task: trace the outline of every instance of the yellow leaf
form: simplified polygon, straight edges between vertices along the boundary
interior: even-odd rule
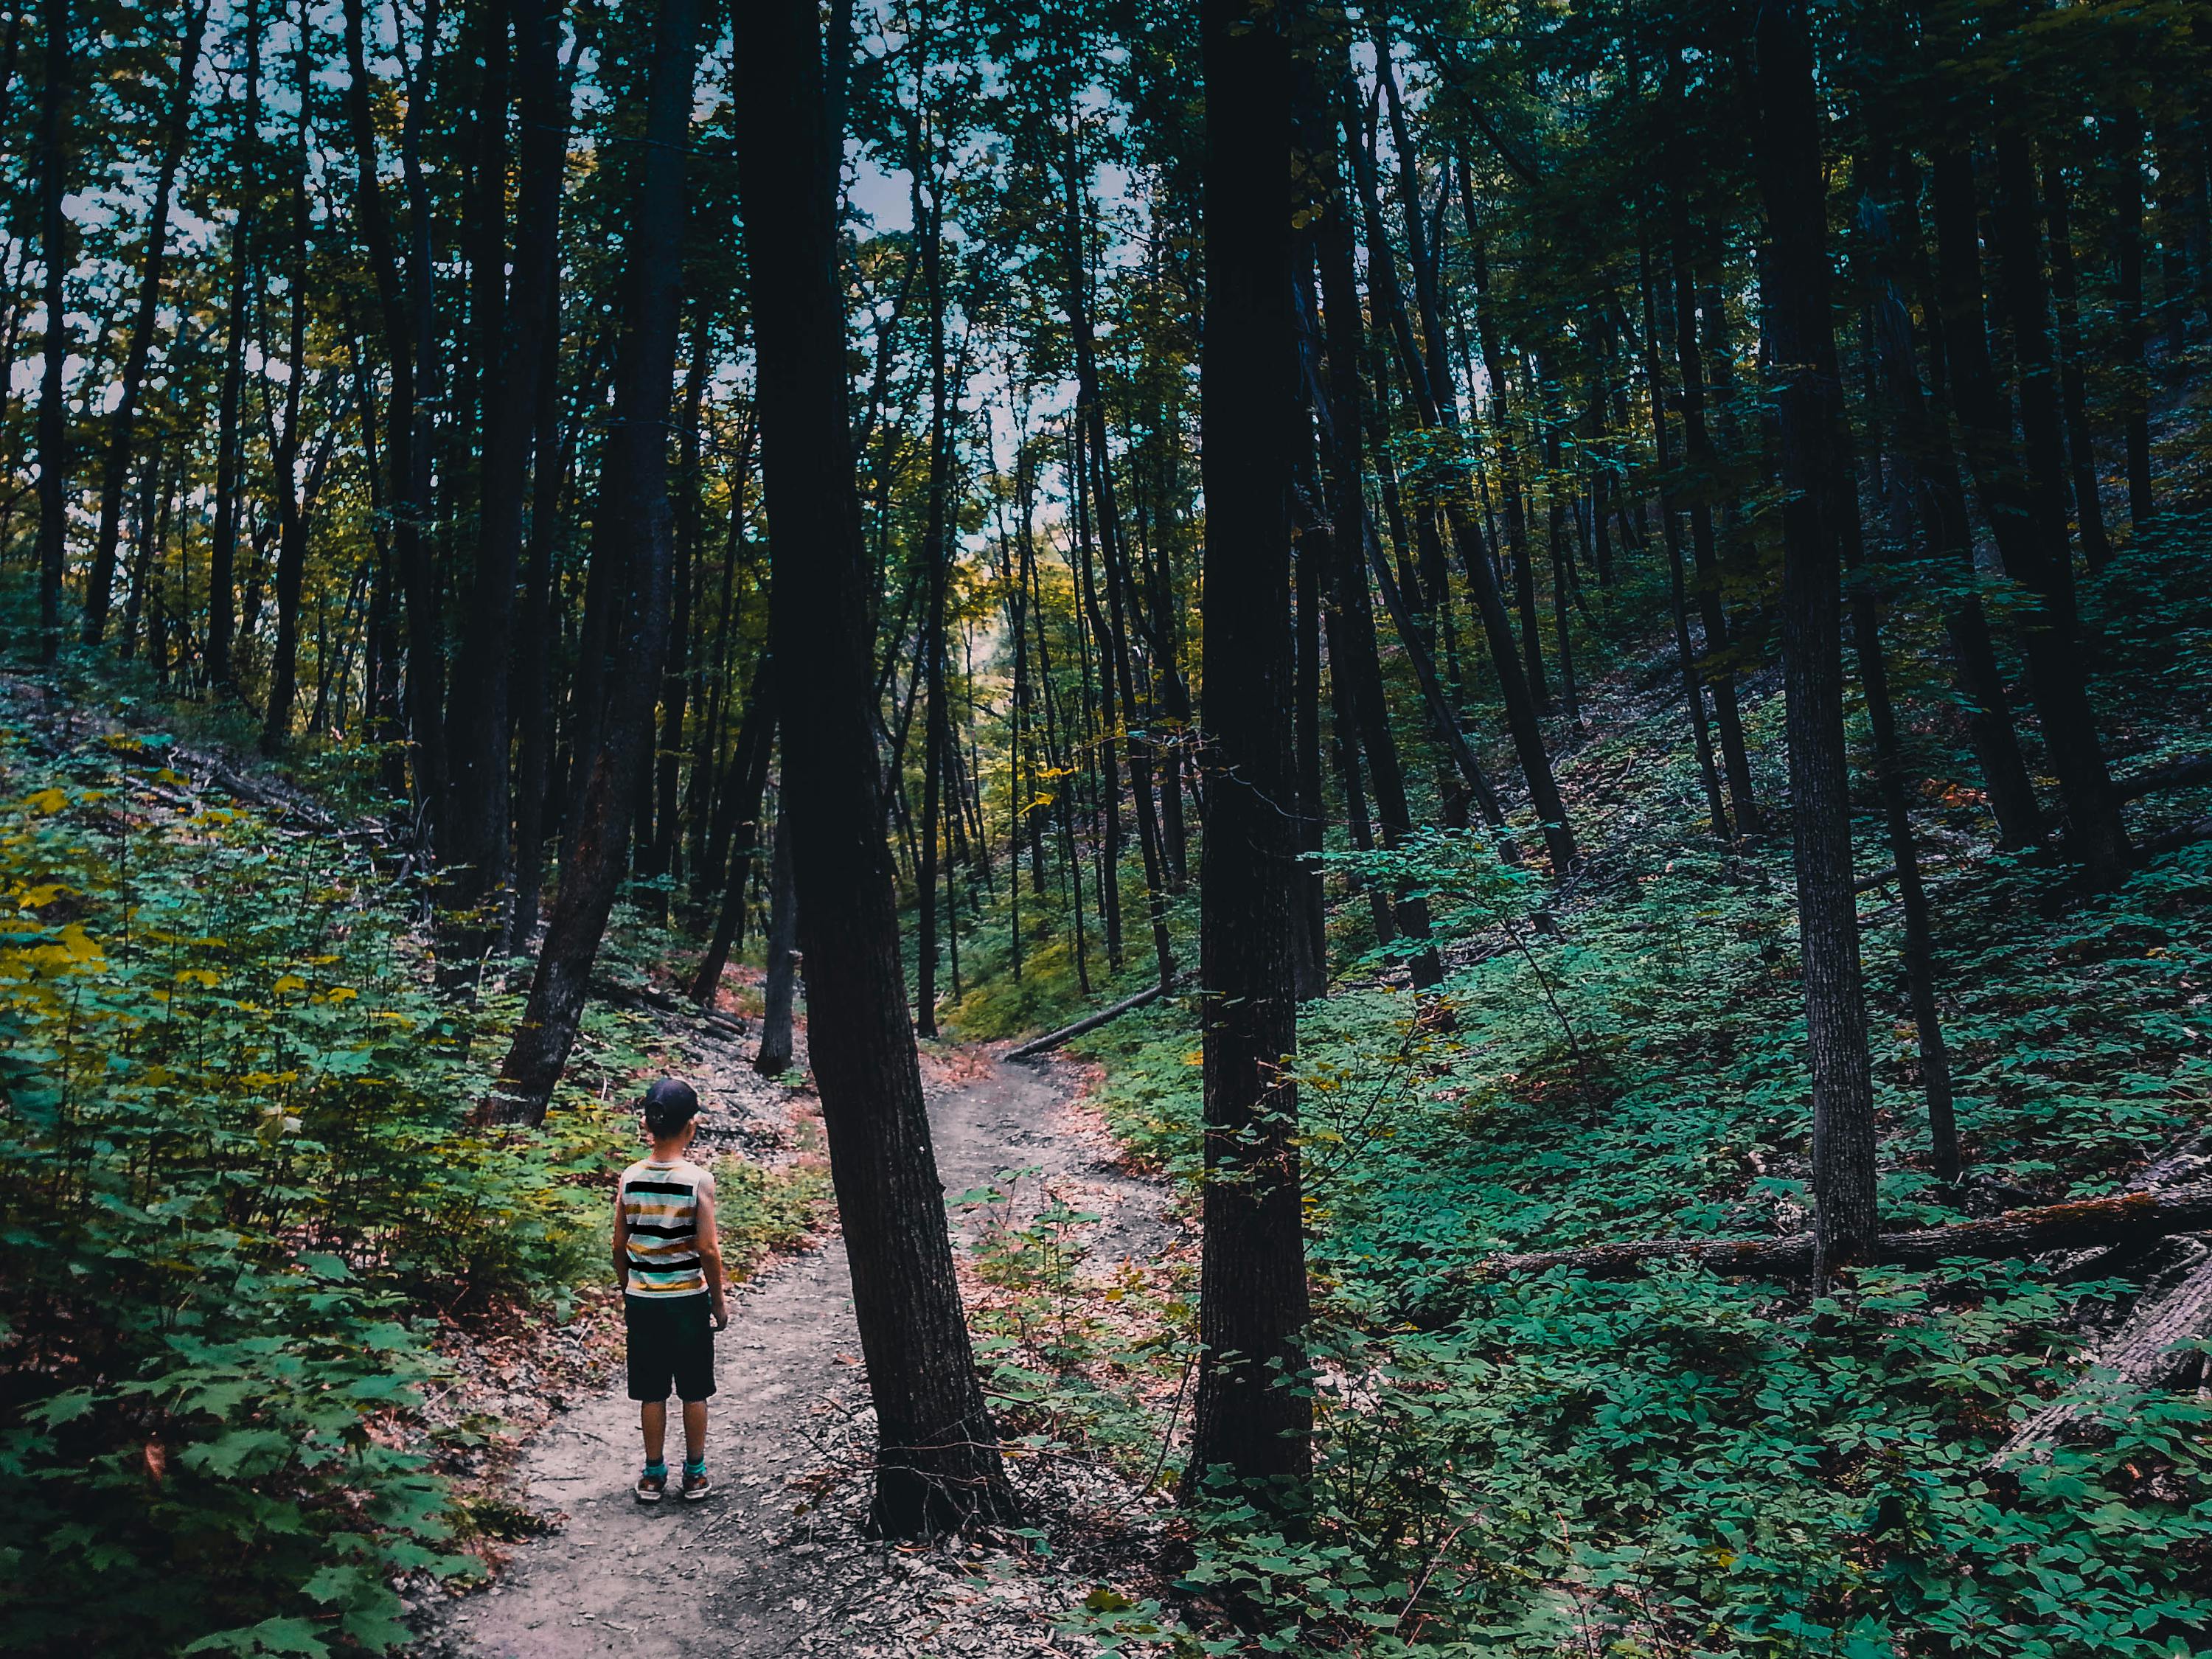
[[[176,975],[178,981],[196,984],[207,988],[214,988],[221,983],[221,976],[212,970],[202,968],[192,968],[180,970]]]
[[[40,814],[51,814],[60,811],[68,805],[68,796],[59,788],[49,788],[27,796],[23,804],[31,810]]]
[[[60,895],[71,890],[64,884],[53,882],[27,889],[19,890],[16,902],[21,908],[35,910],[51,903]]]
[[[358,993],[355,988],[342,986],[332,988],[327,994],[328,1001],[335,1002],[348,1001],[357,998]]]
[[[300,976],[288,973],[278,977],[272,988],[278,994],[307,989],[307,981]]]
[[[72,960],[81,962],[100,959],[102,954],[100,945],[86,932],[81,924],[70,923],[63,929],[60,935],[60,941]]]

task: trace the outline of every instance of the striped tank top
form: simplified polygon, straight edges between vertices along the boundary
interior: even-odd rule
[[[711,1173],[687,1160],[647,1160],[632,1164],[621,1176],[622,1208],[627,1231],[628,1295],[642,1297],[669,1298],[705,1294],[707,1288],[697,1238],[698,1203],[702,1194],[710,1203],[715,1190]]]

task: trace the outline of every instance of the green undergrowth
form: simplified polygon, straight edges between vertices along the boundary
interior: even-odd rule
[[[833,1202],[828,1164],[817,1154],[780,1165],[763,1165],[736,1158],[725,1158],[715,1164],[715,1220],[726,1267],[734,1282],[744,1282],[770,1255],[799,1249],[823,1222]]]
[[[386,1650],[405,1640],[395,1580],[470,1570],[453,1546],[448,1496],[412,1422],[438,1328],[520,1306],[558,1318],[569,1285],[602,1267],[604,1174],[625,1155],[627,1125],[596,1105],[598,1081],[643,1066],[641,1029],[599,1012],[586,1027],[578,1079],[538,1133],[473,1127],[470,1116],[515,998],[502,993],[470,1011],[435,997],[412,897],[356,850],[188,793],[160,735],[106,736],[80,728],[0,727],[0,1650],[135,1656],[178,1652],[302,1655]],[[784,1198],[756,1201],[781,1226]]]
[[[1394,857],[1331,860],[1339,937],[1366,906],[1347,878],[1401,879],[1431,896],[1448,973],[1429,1012],[1374,980],[1381,958],[1340,963],[1337,993],[1303,1012],[1297,1066],[1313,1280],[1318,1479],[1310,1532],[1285,1538],[1249,1509],[1206,1514],[1170,1604],[1103,1585],[1072,1623],[1125,1651],[1641,1656],[1981,1656],[2041,1659],[2212,1654],[2212,1406],[2185,1392],[2114,1398],[2080,1366],[2085,1329],[2142,1283],[2111,1270],[2074,1283],[2026,1262],[1960,1262],[1928,1272],[1869,1272],[1833,1298],[1668,1265],[1615,1282],[1566,1272],[1489,1278],[1469,1270],[1498,1252],[1666,1237],[1765,1237],[1807,1225],[1810,1113],[1786,820],[1764,842],[1732,850],[1698,834],[1696,779],[1662,706],[1636,707],[1622,673],[1594,740],[1565,769],[1591,868],[1562,898],[1470,834],[1419,835]],[[2100,1194],[2212,1125],[2205,1002],[2212,989],[2212,842],[2152,858],[2118,891],[2082,893],[2058,864],[1991,855],[1951,721],[1920,708],[1907,731],[1923,774],[1942,1006],[1977,1210]],[[2202,744],[2174,713],[2212,689],[2201,587],[2172,547],[2124,560],[2087,600],[2106,635],[2099,685],[2124,771]],[[1932,1174],[1893,889],[1861,896],[1886,1217],[1893,1225],[1958,1220],[1966,1212]],[[1188,1188],[1196,1181],[1201,1085],[1194,1001],[1132,1013],[1074,1045],[1105,1067],[1098,1103],[1131,1155]],[[2038,1460],[1991,1458],[2025,1412],[2072,1389],[2103,1430]],[[2139,835],[2212,811],[2204,789],[2152,798],[2130,811]],[[1857,802],[1860,868],[1889,863],[1871,798]]]

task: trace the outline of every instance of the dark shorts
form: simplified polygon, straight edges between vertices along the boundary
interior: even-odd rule
[[[624,1295],[629,1397],[639,1401],[665,1401],[672,1383],[678,1398],[686,1402],[704,1401],[715,1392],[708,1297],[704,1294],[671,1297],[642,1297]]]

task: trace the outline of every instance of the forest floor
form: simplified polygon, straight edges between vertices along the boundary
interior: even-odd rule
[[[1083,1650],[1055,1633],[1055,1621],[1081,1594],[1018,1555],[1022,1540],[968,1537],[939,1547],[890,1546],[863,1540],[869,1413],[842,1241],[833,1233],[766,1268],[735,1292],[729,1328],[720,1334],[708,1454],[716,1494],[703,1504],[638,1505],[631,1495],[639,1461],[635,1408],[617,1371],[534,1437],[516,1471],[519,1503],[545,1524],[546,1535],[519,1546],[489,1587],[425,1610],[422,1652],[434,1659],[572,1659],[600,1655],[995,1655]],[[1118,1170],[1085,1097],[1086,1073],[1066,1060],[1042,1067],[1006,1061],[997,1047],[947,1046],[923,1055],[938,1164],[950,1195],[994,1188],[1008,1196],[989,1206],[970,1204],[953,1230],[966,1279],[984,1231],[1015,1224],[1055,1200],[1099,1217],[1085,1241],[1091,1263],[1147,1263],[1170,1243],[1164,1188]],[[805,1082],[804,1030],[792,1086],[761,1084],[727,1037],[685,1032],[685,1048],[708,1105],[708,1155],[728,1150],[780,1104],[805,1128],[817,1109]]]

